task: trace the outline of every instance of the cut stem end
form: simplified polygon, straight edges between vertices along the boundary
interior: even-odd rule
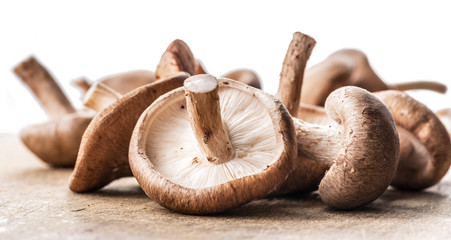
[[[190,123],[195,136],[201,148],[202,153],[205,154],[207,160],[212,163],[218,164],[226,162],[233,158],[234,152],[230,139],[222,121],[219,100],[217,79],[213,75],[204,74],[202,75],[198,75],[188,78],[184,83],[187,108]]]

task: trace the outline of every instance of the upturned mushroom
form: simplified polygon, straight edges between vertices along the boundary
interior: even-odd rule
[[[152,71],[144,70],[137,70],[116,74],[109,76],[105,77],[97,81],[111,88],[120,94],[123,95],[141,86],[151,83],[155,81],[155,75]],[[77,86],[85,94],[94,83],[83,77],[72,81],[73,85]]]
[[[394,179],[393,178],[392,185],[399,189],[412,190],[421,190],[436,184],[444,177],[451,165],[451,144],[449,135],[445,127],[436,115],[424,105],[414,99],[407,94],[400,91],[389,90],[376,93],[374,94],[385,103],[393,114],[397,127],[399,135],[401,147],[399,161]]]
[[[387,107],[372,94],[365,90],[357,87],[344,87],[336,90],[330,94],[326,101],[326,111],[327,117],[320,111],[312,107],[306,110],[312,113],[311,120],[329,118],[321,121],[325,124],[312,124],[300,119],[293,118],[296,130],[296,136],[298,147],[298,158],[291,173],[284,184],[273,194],[280,194],[288,192],[313,190],[319,181],[319,193],[322,201],[335,209],[349,209],[365,205],[373,201],[383,193],[389,185],[395,172],[399,151],[399,142],[393,118]],[[293,116],[303,117],[298,114],[300,93],[305,66],[315,43],[314,39],[301,33],[295,33],[286,55],[281,73],[278,95]]]
[[[306,71],[301,97],[301,103],[323,106],[328,95],[334,90],[343,86],[358,86],[372,92],[387,90],[401,90],[426,89],[442,93],[446,92],[446,85],[437,82],[423,81],[410,82],[397,84],[388,84],[384,83],[371,67],[367,57],[363,52],[353,49],[344,49],[336,52],[327,57],[324,61],[312,67]]]
[[[142,188],[149,197],[170,210],[187,214],[209,214],[223,211],[266,196],[280,185],[291,170],[292,162],[296,155],[296,148],[294,130],[291,118],[283,105],[272,96],[257,89],[229,79],[221,78],[217,79],[210,75],[197,75],[185,80],[184,87],[172,91],[160,97],[142,114],[134,130],[130,145],[130,165],[134,175]]]
[[[76,111],[68,99],[59,86],[47,70],[33,57],[29,57],[14,68],[15,73],[29,88],[50,117],[49,121],[45,123],[31,125],[21,130],[20,135],[22,141],[28,149],[41,159],[41,160],[54,167],[70,167],[74,165],[80,144],[82,135],[92,118],[94,113],[86,111]]]
[[[110,88],[100,85],[100,92],[98,88],[93,88],[92,92],[88,94],[85,100],[86,104],[94,109],[100,110],[87,129],[83,136],[75,167],[70,179],[69,188],[75,192],[85,192],[97,190],[103,187],[112,181],[121,177],[132,176],[128,161],[128,150],[130,138],[134,127],[141,113],[156,99],[161,95],[171,90],[183,85],[183,81],[190,75],[186,73],[180,73],[176,75],[138,88],[121,97]]]

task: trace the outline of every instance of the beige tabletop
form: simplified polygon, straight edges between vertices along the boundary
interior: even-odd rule
[[[221,214],[209,216],[192,216],[173,213],[161,207],[147,197],[133,178],[122,179],[97,192],[88,194],[75,194],[68,189],[68,179],[72,169],[52,169],[42,163],[23,146],[15,135],[0,134],[0,239],[151,239],[315,239],[451,239],[451,177],[449,173],[441,183],[423,192],[403,192],[390,188],[374,203],[354,211],[334,211],[322,204],[317,193],[259,200]]]

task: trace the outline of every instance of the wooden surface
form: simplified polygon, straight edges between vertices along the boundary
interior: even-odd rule
[[[210,216],[191,216],[172,213],[156,204],[147,197],[133,178],[122,179],[95,193],[87,194],[72,193],[68,188],[68,180],[72,169],[52,169],[42,163],[22,146],[16,136],[0,134],[0,239],[151,239],[326,239],[449,239],[451,235],[451,176],[450,172],[440,184],[422,192],[402,192],[390,188],[385,194],[369,206],[352,211],[332,211],[321,202],[316,193],[304,195],[259,200],[224,213]]]

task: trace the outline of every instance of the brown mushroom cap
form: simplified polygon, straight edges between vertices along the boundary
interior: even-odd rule
[[[388,90],[376,94],[388,107],[393,114],[399,133],[402,148],[397,171],[392,183],[396,188],[410,190],[420,190],[431,186],[439,182],[447,172],[451,164],[451,147],[450,138],[445,128],[436,115],[425,106],[405,93],[400,91]]]
[[[95,83],[99,82],[111,88],[122,95],[123,95],[141,86],[151,83],[155,81],[155,75],[152,71],[144,70],[137,70],[116,74],[102,78]],[[82,77],[72,81],[72,84],[79,88],[85,94],[93,84],[86,78]]]
[[[290,117],[283,105],[272,96],[257,89],[229,79],[219,78],[219,98],[224,128],[227,132],[235,153],[230,161],[213,163],[206,160],[200,150],[191,128],[186,106],[185,90],[180,88],[166,94],[153,103],[141,116],[135,128],[130,145],[130,165],[134,175],[147,195],[161,205],[174,211],[189,214],[206,214],[220,212],[266,196],[278,186],[287,176],[296,153],[293,124]]]
[[[363,52],[355,49],[342,49],[331,54],[322,62],[308,69],[305,74],[304,84],[301,95],[301,103],[323,106],[328,95],[335,89],[345,86],[357,86],[365,89],[371,92],[380,91],[391,89],[398,90],[423,89],[428,89],[442,93],[446,92],[446,86],[440,83],[428,81],[420,81],[395,84],[388,84],[384,83],[371,67],[367,57]]]
[[[22,142],[37,156],[45,162],[55,167],[73,167],[76,159],[83,133],[94,116],[94,113],[86,111],[69,114],[59,118],[50,120],[48,122],[27,126],[21,130],[20,135]]]
[[[236,69],[238,70],[231,71],[223,75],[223,77],[228,78],[244,83],[248,85],[256,88],[261,89],[261,82],[258,76],[254,71],[247,69]]]
[[[204,65],[203,64],[199,59],[196,59],[195,62],[195,73],[194,75],[202,74],[206,74],[207,72]]]
[[[101,82],[119,93],[123,95],[139,87],[146,85],[155,81],[155,75],[152,71],[144,70],[134,70],[136,71],[131,71],[117,74],[100,79],[98,82]]]
[[[341,139],[340,146],[332,165],[319,185],[319,193],[322,201],[331,206],[338,209],[349,209],[365,205],[373,201],[386,190],[393,178],[396,169],[399,152],[399,145],[398,136],[392,115],[386,106],[372,94],[363,89],[355,87],[344,87],[333,91],[327,99],[325,108],[328,116],[342,127],[338,129]],[[297,136],[298,144],[303,145],[303,137]],[[301,153],[306,147],[299,147]]]
[[[294,118],[295,126],[297,130],[298,158],[286,182],[279,190],[278,194],[289,192],[303,192],[315,190],[319,182],[321,199],[328,205],[337,209],[349,209],[365,205],[373,201],[383,193],[389,185],[394,174],[399,152],[399,143],[393,119],[386,106],[367,91],[356,87],[344,87],[333,92],[329,97],[326,109],[314,106],[304,105],[298,110],[298,115],[302,120]]]
[[[186,72],[190,74],[190,75],[194,75],[196,71],[196,62],[192,53],[188,45],[184,41],[177,39],[171,43],[161,57],[160,61],[157,67],[155,72],[155,76],[156,80],[167,78],[180,72]]]
[[[86,130],[82,140],[80,149],[75,167],[70,180],[70,189],[75,192],[84,192],[97,190],[118,178],[132,175],[128,162],[128,153],[129,141],[134,127],[141,113],[156,99],[161,95],[171,90],[183,85],[183,80],[190,76],[185,73],[180,73],[172,77],[149,84],[134,90],[121,98],[98,113]]]
[[[441,121],[447,130],[449,135],[451,136],[451,109],[442,109],[444,110],[437,111],[436,114],[437,116]]]

